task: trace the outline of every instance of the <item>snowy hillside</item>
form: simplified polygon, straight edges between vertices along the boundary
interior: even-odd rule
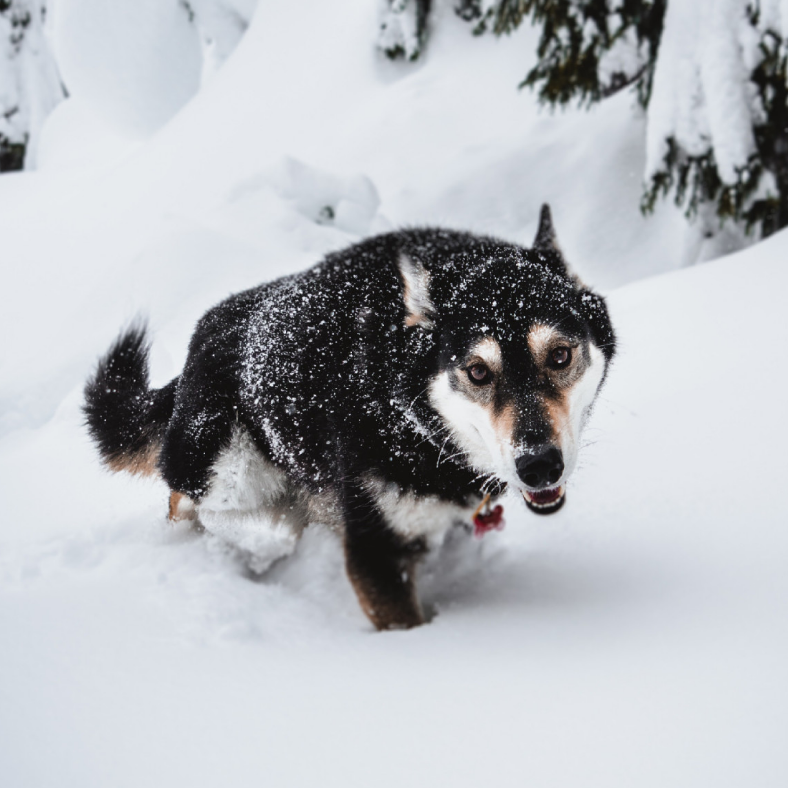
[[[0,176],[3,277],[0,304],[0,785],[17,787],[398,785],[784,787],[788,782],[785,742],[788,735],[788,537],[781,500],[787,421],[781,399],[788,377],[779,355],[788,338],[783,294],[788,284],[786,233],[735,256],[679,272],[686,249],[682,218],[665,205],[648,221],[638,214],[644,130],[623,95],[588,113],[539,114],[531,96],[514,92],[533,48],[528,29],[502,40],[474,40],[446,2],[423,63],[386,62],[374,49],[375,5],[364,0],[261,4],[234,53],[195,95],[167,93],[187,103],[165,123],[164,99],[127,117],[85,68],[85,89],[60,104],[41,132],[38,172]],[[538,519],[513,500],[506,503],[507,529],[478,541],[458,538],[424,569],[421,586],[436,618],[416,631],[374,634],[357,606],[332,535],[310,528],[295,557],[254,583],[220,544],[168,525],[164,487],[104,472],[80,423],[83,380],[122,324],[141,310],[149,314],[154,334],[153,383],[162,384],[180,369],[195,319],[225,294],[313,263],[325,252],[392,225],[439,224],[483,231],[530,243],[542,201],[551,201],[563,248],[583,278],[607,292],[622,348],[596,413],[563,511]],[[143,75],[130,72],[128,85],[144,85]]]
[[[122,123],[110,100],[101,105],[100,90],[62,102],[43,128],[37,172],[0,178],[5,265],[11,269],[14,286],[0,291],[0,332],[25,338],[6,345],[0,357],[0,431],[39,424],[73,388],[122,323],[141,309],[149,310],[158,338],[153,377],[173,375],[183,358],[189,333],[198,316],[221,297],[287,270],[305,267],[326,251],[390,226],[436,224],[482,231],[530,244],[541,202],[551,202],[564,250],[588,283],[605,288],[682,265],[686,224],[679,212],[666,204],[648,221],[639,214],[644,130],[625,95],[591,112],[539,113],[532,95],[516,92],[516,81],[534,48],[529,29],[500,41],[469,38],[468,27],[454,16],[449,4],[437,4],[442,16],[423,64],[390,63],[374,49],[375,9],[367,0],[340,0],[334,4],[310,3],[310,25],[305,28],[299,4],[264,4],[225,67],[167,124],[149,137]],[[319,215],[329,205],[336,218],[326,224]],[[30,302],[47,310],[46,322]]]
[[[624,287],[610,296],[623,350],[590,431],[584,459],[563,511],[548,519],[534,517],[516,500],[508,503],[505,532],[454,543],[423,579],[427,599],[439,613],[432,624],[417,630],[376,635],[361,614],[343,572],[339,544],[320,530],[308,533],[295,558],[263,582],[251,582],[217,544],[182,534],[165,523],[165,490],[100,472],[80,427],[76,389],[45,426],[11,434],[2,443],[3,543],[0,567],[2,784],[15,786],[272,785],[428,785],[715,786],[783,786],[788,776],[783,750],[788,720],[787,538],[781,500],[786,416],[767,396],[788,383],[778,353],[788,338],[781,295],[788,282],[788,238],[783,234],[745,253],[710,265]]]

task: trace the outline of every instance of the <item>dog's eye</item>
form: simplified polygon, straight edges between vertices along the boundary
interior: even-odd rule
[[[551,368],[556,369],[561,369],[567,367],[571,360],[571,349],[567,347],[559,347],[552,350],[549,356],[548,363]]]
[[[474,364],[467,369],[467,373],[470,381],[475,385],[486,385],[492,382],[492,374],[488,367],[483,364]]]

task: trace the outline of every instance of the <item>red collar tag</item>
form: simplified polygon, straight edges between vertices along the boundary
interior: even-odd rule
[[[503,506],[497,505],[490,510],[489,505],[490,495],[487,495],[475,512],[473,516],[474,530],[474,537],[481,538],[490,531],[495,530],[502,530],[505,524],[503,518]]]

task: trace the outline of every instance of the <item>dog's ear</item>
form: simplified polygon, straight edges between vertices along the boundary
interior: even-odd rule
[[[430,297],[430,275],[422,263],[409,257],[406,253],[401,253],[398,262],[399,270],[403,285],[403,299],[405,310],[405,317],[404,324],[409,327],[419,325],[426,327],[433,327],[432,318],[434,307]]]
[[[556,253],[560,256],[562,256],[553,224],[551,212],[549,205],[546,203],[541,206],[538,230],[533,243],[533,249],[546,252],[551,251]]]
[[[571,275],[558,242],[549,205],[545,203],[541,208],[538,229],[532,246],[533,250],[539,253],[550,268],[563,275],[571,276]]]
[[[609,315],[607,305],[603,297],[587,289],[582,289],[579,294],[580,310],[587,324],[593,340],[608,361],[613,357],[616,347],[616,338]]]
[[[549,204],[545,203],[539,213],[539,224],[534,241],[533,250],[538,253],[541,260],[549,269],[562,276],[566,276],[574,282],[578,290],[584,290],[585,286],[578,275],[570,268],[559,245]]]

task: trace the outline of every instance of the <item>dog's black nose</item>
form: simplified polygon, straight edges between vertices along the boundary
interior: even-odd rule
[[[537,450],[536,453],[521,456],[516,461],[516,469],[519,477],[529,488],[535,490],[547,488],[555,485],[561,477],[564,467],[561,451],[553,446]]]

